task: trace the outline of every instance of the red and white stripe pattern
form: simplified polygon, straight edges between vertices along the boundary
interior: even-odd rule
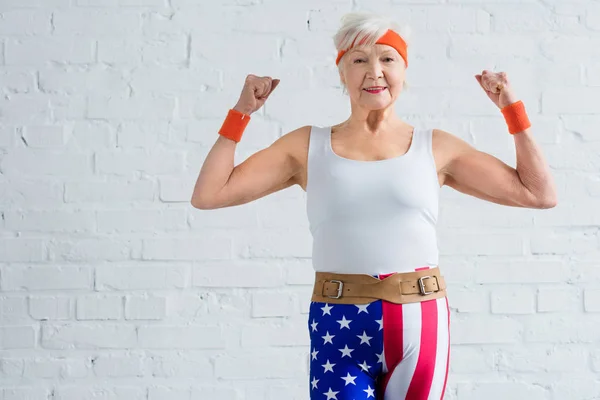
[[[383,326],[383,350],[384,356],[383,375],[380,379],[377,392],[379,400],[442,400],[445,392],[449,367],[450,345],[450,311],[447,297],[415,303],[396,304],[385,301],[382,302]],[[383,279],[391,274],[379,275],[379,279]],[[430,268],[424,267],[415,269],[416,271]]]

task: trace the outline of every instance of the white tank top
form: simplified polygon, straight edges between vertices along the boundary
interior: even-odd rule
[[[411,145],[404,155],[384,160],[362,161],[345,158],[334,153],[331,144],[331,127],[311,126],[309,146],[306,193],[309,228],[313,238],[312,263],[316,271],[375,275],[396,272],[409,272],[425,266],[433,267],[438,265],[438,252],[436,230],[438,212],[439,184],[432,149],[432,129],[415,129]]]

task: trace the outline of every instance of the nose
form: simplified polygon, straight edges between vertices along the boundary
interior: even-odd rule
[[[368,76],[372,77],[377,82],[379,78],[382,77],[382,71],[383,69],[379,61],[371,62],[368,68]]]

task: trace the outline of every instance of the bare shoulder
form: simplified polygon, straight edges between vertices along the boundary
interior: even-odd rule
[[[284,152],[292,159],[297,171],[292,178],[293,184],[299,184],[304,190],[304,179],[308,153],[311,125],[306,125],[285,134],[275,142],[279,144]]]
[[[284,148],[295,161],[300,164],[305,162],[309,144],[309,138],[311,129],[311,125],[306,125],[285,134],[280,139]]]
[[[440,182],[440,186],[444,184],[448,165],[457,155],[475,148],[459,137],[447,131],[440,129],[433,129],[432,140],[432,149],[436,163],[439,178]]]

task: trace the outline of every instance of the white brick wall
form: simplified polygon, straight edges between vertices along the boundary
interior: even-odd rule
[[[410,87],[397,102],[398,113],[415,125],[444,128],[515,167],[515,146],[497,109],[486,99],[472,76],[484,69],[505,70],[529,112],[534,134],[552,169],[558,188],[559,205],[549,211],[512,208],[484,202],[445,187],[441,190],[439,226],[440,262],[449,285],[452,328],[451,368],[446,399],[505,399],[560,400],[600,399],[600,206],[600,73],[600,5],[594,0],[502,2],[498,0],[400,1],[250,1],[224,2],[204,0],[0,0],[0,357],[0,400],[307,400],[308,334],[306,322],[313,275],[310,259],[312,245],[305,212],[305,194],[297,186],[242,206],[206,211],[194,209],[188,204],[197,175],[228,109],[235,104],[247,73],[281,78],[280,86],[253,119],[235,153],[236,165],[297,126],[334,124],[347,118],[350,104],[339,88],[332,37],[343,13],[354,9],[381,12],[411,26],[414,32],[407,77]]]

